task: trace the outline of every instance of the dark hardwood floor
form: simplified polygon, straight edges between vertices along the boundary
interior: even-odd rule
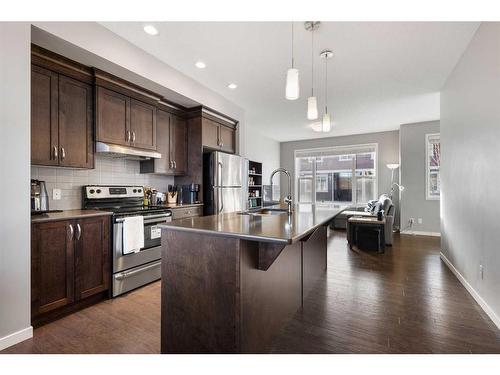
[[[328,271],[308,297],[304,307],[284,328],[273,344],[271,352],[276,353],[500,353],[500,332],[439,258],[440,238],[411,236],[396,236],[394,246],[387,249],[385,255],[348,250],[344,232],[336,232],[329,238]],[[160,353],[160,283],[156,282],[119,298],[100,303],[35,330],[33,338],[5,350],[1,353]]]

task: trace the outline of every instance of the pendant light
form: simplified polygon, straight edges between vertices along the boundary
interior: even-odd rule
[[[289,68],[287,72],[286,83],[286,99],[291,100],[295,100],[299,98],[299,70],[294,67],[294,25],[292,21],[292,61],[291,68]]]
[[[318,21],[308,21],[304,23],[305,29],[311,32],[311,95],[307,101],[307,120],[314,120],[318,119],[318,115],[317,100],[316,96],[314,94],[314,31],[319,28],[320,22]]]
[[[325,59],[325,112],[322,117],[321,128],[322,132],[330,132],[332,127],[331,116],[328,112],[328,88],[327,90],[328,84],[328,68],[327,63],[329,59],[333,57],[333,52],[330,50],[323,50],[320,55],[322,57]]]

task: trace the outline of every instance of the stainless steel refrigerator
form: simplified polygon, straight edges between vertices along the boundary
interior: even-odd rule
[[[203,170],[204,192],[204,215],[211,215],[231,212],[246,211],[248,202],[248,161],[240,156],[214,151],[215,152],[205,153],[203,159],[204,166]]]

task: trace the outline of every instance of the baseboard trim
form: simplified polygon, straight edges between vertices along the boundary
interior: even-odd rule
[[[32,337],[33,337],[33,328],[34,327],[30,326],[26,328],[13,333],[4,337],[0,338],[0,350],[2,350]]]
[[[441,233],[440,232],[436,232],[418,231],[406,230],[399,233],[406,235],[414,235],[431,236],[440,237],[441,235]]]
[[[500,330],[500,319],[486,302],[468,282],[446,257],[441,251],[440,253],[440,258],[447,266],[471,295],[476,301],[483,310],[490,318],[497,327]]]

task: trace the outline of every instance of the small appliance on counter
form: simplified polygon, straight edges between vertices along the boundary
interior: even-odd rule
[[[185,204],[193,204],[200,203],[199,198],[200,185],[192,183],[188,185],[183,185],[181,189],[182,203]]]
[[[31,214],[41,214],[49,212],[49,200],[46,188],[46,184],[45,181],[35,180],[37,179],[31,179]]]

